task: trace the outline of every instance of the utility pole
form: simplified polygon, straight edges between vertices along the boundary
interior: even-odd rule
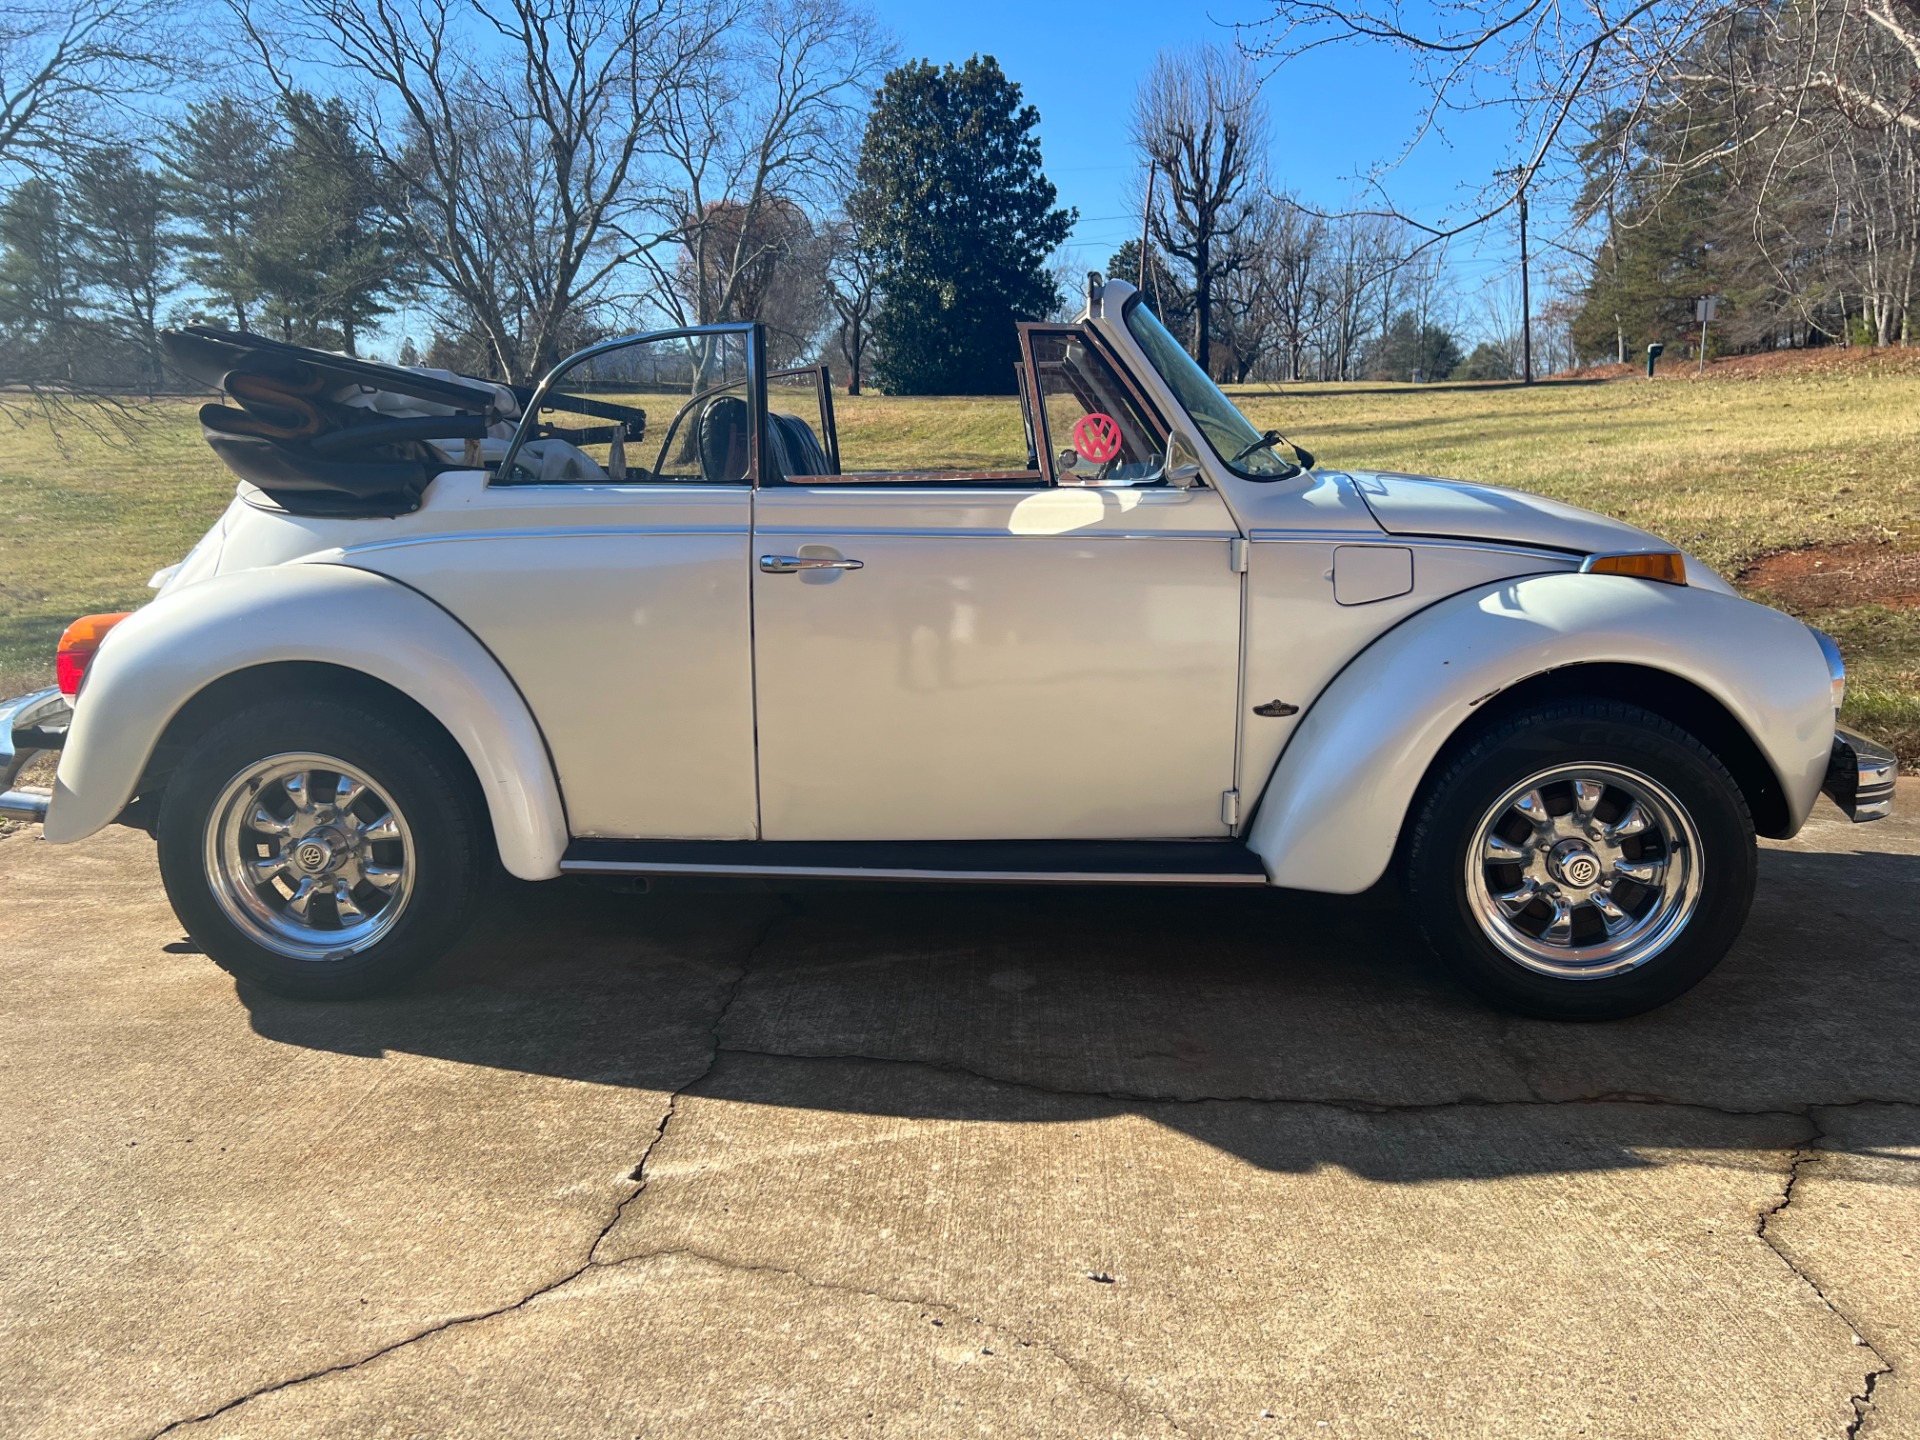
[[[1153,200],[1154,186],[1157,162],[1150,161],[1149,176],[1143,208],[1142,232],[1139,250],[1136,289],[1144,292],[1146,281],[1150,217]]]
[[[1526,192],[1526,181],[1523,173],[1518,196],[1523,316],[1523,384],[1530,385],[1534,383],[1533,357],[1531,331],[1530,282],[1527,224],[1528,220],[1528,204]]]

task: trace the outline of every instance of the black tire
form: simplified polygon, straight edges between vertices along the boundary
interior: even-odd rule
[[[1708,975],[1740,934],[1753,899],[1757,870],[1753,823],[1743,795],[1726,766],[1692,734],[1651,712],[1625,703],[1593,700],[1545,703],[1508,716],[1468,743],[1427,786],[1417,806],[1401,867],[1410,912],[1427,943],[1461,981],[1501,1009],[1556,1020],[1604,1020],[1639,1014],[1676,998]],[[1663,865],[1660,873],[1698,876],[1690,911],[1675,902],[1664,940],[1626,970],[1573,977],[1518,960],[1495,941],[1502,929],[1496,912],[1483,922],[1467,860],[1503,797],[1542,772],[1587,765],[1606,773],[1650,779],[1683,813],[1679,825],[1692,827],[1698,846],[1681,841],[1669,851],[1654,841],[1654,857],[1691,851],[1691,871]],[[1544,842],[1533,838],[1522,815],[1512,839],[1541,851],[1534,870],[1485,868],[1489,892],[1499,883],[1526,886],[1528,874],[1546,871]],[[1575,786],[1570,781],[1548,786],[1548,810],[1574,824]],[[1595,914],[1564,943],[1606,943],[1605,918]],[[1555,903],[1551,895],[1518,914],[1504,932],[1536,925]],[[1613,889],[1633,896],[1651,918],[1663,902],[1654,890],[1614,882]],[[1599,803],[1619,809],[1625,792],[1608,791]],[[1549,874],[1550,890],[1560,893],[1559,877]],[[1577,962],[1579,949],[1563,952]]]
[[[235,978],[282,996],[305,999],[356,999],[399,988],[442,956],[463,933],[493,860],[483,803],[464,759],[444,736],[381,711],[377,701],[292,698],[256,703],[213,726],[184,753],[167,784],[155,829],[161,873],[172,907],[192,940]],[[240,903],[216,895],[218,862],[209,855],[209,829],[224,823],[215,811],[232,783],[277,755],[332,756],[367,779],[373,794],[361,810],[385,809],[404,818],[408,839],[399,852],[408,860],[403,902],[369,941],[320,956],[294,957],[258,940],[230,911]],[[329,895],[320,908],[337,925],[347,923]],[[385,898],[361,882],[369,906]],[[251,842],[266,838],[249,830],[241,832]]]

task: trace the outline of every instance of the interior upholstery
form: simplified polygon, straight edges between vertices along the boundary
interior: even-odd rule
[[[538,452],[539,482],[549,484],[600,484],[609,481],[606,472],[591,456],[568,442],[553,437],[544,440],[531,442],[524,448],[523,453]]]
[[[737,482],[747,478],[749,465],[750,413],[746,401],[737,396],[723,395],[710,401],[702,413],[699,422],[698,445],[703,479],[709,483]]]
[[[778,442],[783,478],[826,475],[832,473],[825,451],[812,428],[798,415],[775,413],[769,415],[770,427]]]

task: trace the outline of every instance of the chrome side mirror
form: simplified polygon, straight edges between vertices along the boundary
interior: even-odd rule
[[[1169,485],[1178,488],[1191,488],[1202,483],[1203,476],[1197,448],[1191,438],[1177,429],[1168,438],[1165,466],[1165,477]]]

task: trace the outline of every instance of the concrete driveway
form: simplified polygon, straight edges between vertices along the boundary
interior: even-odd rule
[[[1749,934],[1718,973],[1678,1005],[1633,1022],[1577,1028],[1502,1019],[1427,969],[1387,897],[860,889],[621,896],[570,886],[501,886],[465,948],[415,994],[361,1006],[297,1005],[242,991],[180,938],[144,837],[122,830],[61,850],[22,833],[0,841],[0,1165],[0,1432],[10,1435],[1283,1436],[1916,1437],[1920,1414],[1920,782],[1905,781],[1895,821],[1855,829],[1827,805],[1799,841],[1769,847]]]

